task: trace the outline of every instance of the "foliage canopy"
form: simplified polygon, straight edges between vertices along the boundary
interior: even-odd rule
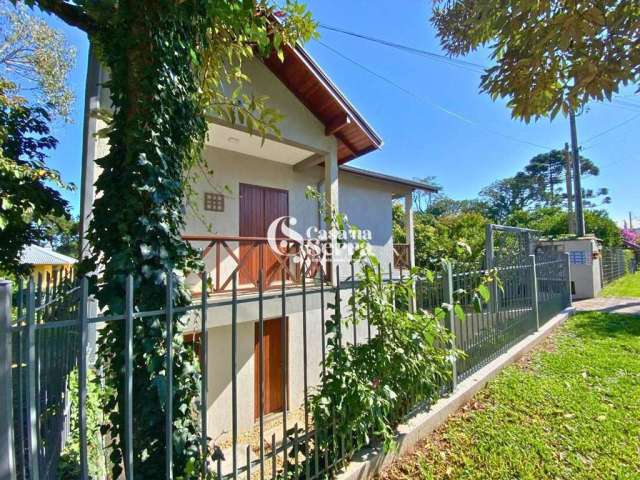
[[[637,83],[640,76],[640,4],[634,0],[582,0],[576,1],[554,0],[539,1],[519,0],[502,1],[452,0],[438,0],[434,6],[432,19],[444,50],[453,55],[464,55],[481,47],[489,47],[495,65],[487,69],[481,79],[481,89],[495,98],[507,98],[513,116],[527,121],[547,115],[554,117],[560,112],[567,114],[571,109],[578,110],[590,100],[610,100],[620,85]]]
[[[67,44],[62,33],[51,27],[42,19],[30,14],[23,5],[11,6],[7,0],[0,0],[0,76],[15,83],[17,94],[24,96],[32,96],[36,104],[47,109],[52,116],[59,116],[65,119],[69,119],[74,96],[68,85],[68,76],[75,63],[76,50]]]
[[[0,239],[0,270],[16,275],[27,274],[30,266],[20,264],[20,255],[25,245],[38,244],[51,239],[50,224],[68,219],[68,204],[58,189],[73,188],[62,181],[58,172],[47,167],[45,163],[47,150],[54,149],[58,141],[50,135],[49,126],[50,117],[48,111],[42,107],[27,105],[24,100],[11,95],[12,87],[10,83],[0,80]]]

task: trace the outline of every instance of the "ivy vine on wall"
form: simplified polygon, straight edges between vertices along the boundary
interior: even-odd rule
[[[36,6],[87,32],[101,62],[108,68],[111,77],[105,86],[109,89],[112,108],[107,130],[109,153],[97,161],[102,171],[95,185],[97,193],[88,235],[93,255],[81,265],[85,272],[100,272],[92,288],[106,314],[121,314],[124,308],[125,280],[130,273],[134,278],[136,310],[153,310],[164,306],[168,276],[173,276],[175,305],[184,305],[190,301],[180,273],[198,267],[193,250],[179,235],[184,224],[183,204],[189,192],[188,173],[199,161],[207,129],[207,115],[211,114],[242,122],[259,135],[274,130],[279,116],[266,108],[266,99],[249,97],[239,89],[227,95],[221,87],[225,82],[240,86],[249,80],[241,74],[241,60],[269,53],[273,47],[279,52],[286,45],[310,38],[315,27],[303,5],[288,0],[279,13],[272,1],[181,0],[74,0],[25,0],[26,5]],[[174,318],[174,418],[172,439],[164,438],[165,324],[157,317],[134,322],[133,427],[134,447],[134,470],[137,478],[163,478],[165,446],[173,445],[175,478],[195,478],[202,456],[198,449],[199,429],[196,412],[200,376],[194,352],[182,345],[183,320]],[[104,374],[106,400],[103,407],[109,418],[102,430],[111,439],[112,477],[121,475],[123,446],[123,323],[110,321],[98,341],[98,365]]]

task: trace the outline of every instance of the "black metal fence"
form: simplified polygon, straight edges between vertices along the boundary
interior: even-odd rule
[[[602,261],[601,265],[602,281],[603,285],[608,284],[629,273],[633,273],[637,271],[637,264],[636,257],[633,251],[621,248],[607,247],[602,248]]]
[[[160,319],[169,323],[174,316],[190,316],[190,333],[201,337],[194,347],[199,349],[203,381],[198,406],[202,428],[201,451],[205,461],[198,478],[324,478],[334,476],[361,445],[347,435],[336,437],[324,451],[314,447],[320,437],[326,437],[336,426],[311,424],[308,399],[324,363],[328,334],[324,327],[330,302],[340,309],[350,309],[348,299],[358,286],[351,266],[351,275],[343,281],[337,268],[333,284],[306,285],[304,274],[301,286],[288,284],[284,273],[278,290],[265,292],[260,285],[256,292],[239,296],[235,275],[229,295],[208,295],[206,274],[202,274],[202,296],[187,307],[174,307],[169,284],[166,308],[151,312],[138,312],[133,277],[127,278],[123,314],[107,316],[91,313],[87,279],[68,278],[61,281],[29,283],[14,295],[12,309],[8,284],[0,284],[0,340],[11,354],[0,357],[2,379],[11,379],[2,412],[0,447],[0,477],[35,480],[59,478],[58,462],[68,433],[71,397],[78,399],[77,432],[73,432],[79,440],[78,478],[90,479],[91,464],[87,436],[96,426],[88,424],[86,409],[91,329],[112,322],[125,322],[123,385],[125,412],[123,467],[128,480],[135,478],[133,452],[145,446],[137,444],[131,429],[133,396],[131,378],[137,374],[132,368],[134,324]],[[485,271],[451,264],[431,281],[421,280],[416,285],[417,308],[429,309],[454,302],[454,295],[467,315],[463,321],[450,314],[447,326],[455,335],[457,347],[466,354],[452,365],[455,385],[510,348],[570,304],[568,256],[562,255],[552,258],[531,258],[525,263],[496,267],[501,284],[494,286],[490,302],[477,312],[470,292],[481,283]],[[300,345],[286,334],[282,340],[281,370],[282,406],[275,421],[265,413],[265,322],[274,310],[288,332],[299,321]],[[229,351],[228,372],[215,363],[216,374],[223,376],[231,391],[229,434],[214,438],[209,430],[212,400],[209,385],[212,352]],[[239,398],[239,326],[248,322],[255,325],[256,365],[255,414],[244,407]],[[366,342],[376,335],[365,317],[343,333],[345,340],[354,344]],[[212,328],[230,328],[229,345],[209,345]],[[157,412],[166,418],[165,438],[172,438],[173,409]],[[295,366],[300,372],[299,395],[295,395],[289,379]],[[403,274],[390,268],[380,281],[394,282]],[[172,478],[172,447],[166,449],[167,478]],[[77,372],[78,390],[70,390],[69,378]],[[167,400],[173,395],[172,375],[167,376]],[[166,365],[172,365],[172,349],[166,349]],[[248,420],[251,425],[249,434],[240,428]],[[255,306],[255,317],[247,313],[250,305]],[[294,397],[303,399],[296,404],[290,399]],[[311,364],[311,358],[321,365]]]
[[[506,351],[571,304],[569,260],[567,254],[556,254],[552,256],[530,256],[526,263],[494,267],[500,282],[491,289],[492,297],[488,305],[480,312],[474,307],[472,292],[480,283],[486,271],[469,268],[463,264],[453,264],[451,286],[447,286],[446,275],[437,275],[433,283],[418,283],[417,288],[418,307],[431,309],[443,303],[451,303],[453,295],[448,292],[465,291],[463,295],[456,298],[462,305],[465,312],[465,319],[455,318],[453,325],[457,347],[466,354],[457,360],[457,381],[463,380]]]

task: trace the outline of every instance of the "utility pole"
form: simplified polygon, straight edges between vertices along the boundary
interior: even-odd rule
[[[564,151],[565,169],[566,192],[567,196],[568,220],[568,230],[569,234],[575,234],[575,221],[573,205],[572,169],[572,161],[568,143],[565,143]]]
[[[573,165],[574,175],[573,179],[574,183],[576,220],[576,232],[579,237],[585,236],[585,224],[583,208],[583,203],[581,181],[581,173],[580,156],[578,146],[576,127],[575,113],[572,107],[570,113],[570,125],[573,161]]]
[[[630,210],[629,215],[629,229],[633,230],[633,222],[632,213]]]

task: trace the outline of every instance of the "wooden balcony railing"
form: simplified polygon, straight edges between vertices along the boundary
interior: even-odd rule
[[[409,244],[404,243],[400,244],[393,244],[394,256],[394,267],[397,269],[410,269],[410,255]]]
[[[183,235],[183,239],[192,243],[193,247],[202,249],[202,259],[209,274],[212,293],[216,293],[231,289],[233,275],[237,274],[238,290],[257,290],[261,271],[264,279],[264,290],[281,286],[283,275],[286,283],[301,284],[303,276],[313,282],[330,281],[331,270],[328,258],[328,242],[310,241],[301,242],[287,238],[279,238],[275,240],[279,251],[272,249],[267,237],[250,237],[203,235]]]

